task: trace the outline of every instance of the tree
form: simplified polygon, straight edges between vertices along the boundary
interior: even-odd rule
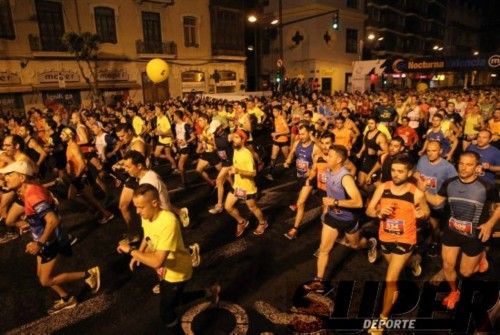
[[[75,57],[81,74],[88,86],[91,93],[91,98],[93,102],[102,101],[102,94],[98,86],[98,53],[100,46],[99,38],[98,35],[88,32],[79,33],[71,32],[66,32],[62,38],[62,42]],[[88,68],[85,72],[84,64]]]

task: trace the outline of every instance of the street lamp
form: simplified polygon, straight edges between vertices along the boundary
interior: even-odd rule
[[[479,51],[474,51],[473,54],[474,56],[478,56],[479,55]]]
[[[378,41],[383,41],[384,39],[384,37],[380,37],[379,36]]]
[[[439,46],[438,45],[434,45],[433,48],[433,50],[438,50],[439,48]]]
[[[374,40],[375,38],[375,34],[371,33],[367,36],[368,40]]]
[[[271,21],[271,25],[277,25],[279,22],[279,20],[277,19],[275,19]]]
[[[443,47],[439,47],[438,49],[439,51],[443,51]]]
[[[249,15],[247,19],[250,23],[255,23],[257,21],[257,17],[256,16],[252,14],[253,15]]]

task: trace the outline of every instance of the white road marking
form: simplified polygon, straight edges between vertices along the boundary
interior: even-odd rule
[[[116,298],[112,295],[105,294],[101,294],[95,297],[78,304],[75,308],[61,312],[57,314],[47,316],[7,332],[6,335],[25,334],[49,334],[79,322],[91,316],[104,311],[111,307]]]

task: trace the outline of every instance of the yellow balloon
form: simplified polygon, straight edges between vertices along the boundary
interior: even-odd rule
[[[428,90],[428,84],[423,82],[419,82],[416,86],[417,91],[422,93]]]
[[[149,79],[154,83],[159,83],[167,79],[169,72],[169,67],[167,63],[163,60],[158,58],[156,58],[149,61],[146,66],[146,73]]]

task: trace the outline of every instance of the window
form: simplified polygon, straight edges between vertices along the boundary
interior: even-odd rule
[[[12,19],[12,15],[10,7],[9,0],[0,0],[0,38],[9,39],[15,39],[15,35],[13,23]]]
[[[346,29],[346,53],[357,53],[358,49],[358,30],[354,29]]]
[[[61,42],[61,39],[65,31],[63,18],[62,7],[61,3],[49,1],[37,1],[36,6],[40,37],[41,47],[43,51],[64,51],[65,49]]]
[[[212,12],[213,27],[212,32],[212,43],[214,54],[221,54],[244,55],[244,24],[242,12],[235,10],[217,8],[216,11]],[[231,26],[231,29],[226,28]]]
[[[163,50],[162,45],[162,40],[160,18],[160,14],[155,12],[142,12],[143,33],[144,39],[144,51],[147,53],[162,53]]]
[[[346,6],[349,8],[358,9],[358,0],[347,0]]]
[[[97,34],[99,37],[100,42],[107,43],[117,43],[115,17],[114,9],[106,7],[95,7],[94,10],[96,29]]]
[[[184,42],[186,47],[198,47],[197,41],[196,38],[196,18],[191,16],[186,16],[183,18],[184,36]]]

